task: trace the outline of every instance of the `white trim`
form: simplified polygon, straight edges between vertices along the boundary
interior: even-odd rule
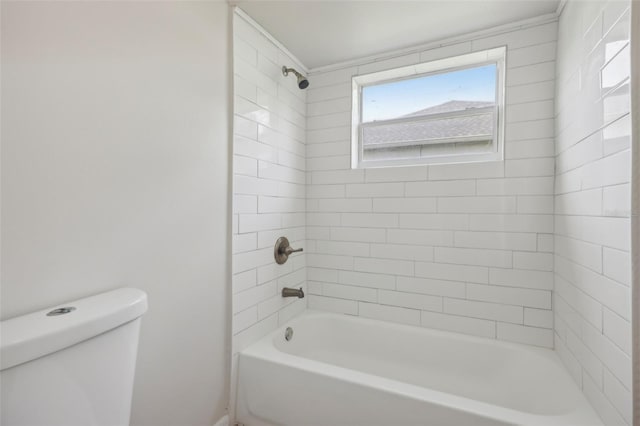
[[[559,3],[555,13],[558,17],[559,18],[563,11],[567,3],[567,0],[561,0]]]
[[[631,298],[632,362],[632,425],[640,425],[640,2],[632,1],[630,7],[631,22],[630,49],[630,67],[631,131],[631,169],[632,173],[631,180],[631,255],[632,271]]]
[[[387,70],[352,77],[351,169],[359,169],[378,167],[426,164],[447,164],[457,162],[484,161],[499,161],[504,159],[504,144],[505,110],[506,60],[507,46],[503,46],[489,49]],[[363,132],[365,127],[373,127],[401,122],[423,121],[417,118],[406,118],[382,120],[362,124],[362,89],[370,85],[385,84],[397,80],[412,79],[435,74],[447,73],[466,68],[480,66],[488,64],[496,64],[496,110],[491,152],[482,153],[461,153],[403,159],[364,160]],[[476,115],[476,112],[466,112],[458,114],[447,113],[439,114],[434,119],[454,115],[459,116]],[[409,145],[426,145],[423,140],[422,143],[412,143]],[[399,147],[408,145],[394,143],[393,146]],[[379,149],[387,144],[379,144]],[[439,143],[447,143],[440,139]]]
[[[309,68],[305,66],[303,62],[301,61],[289,50],[263,27],[253,19],[244,11],[237,5],[233,7],[233,11],[236,15],[244,20],[258,31],[277,47],[279,49],[293,60],[296,64],[299,69],[306,74],[309,74],[310,72]]]
[[[557,21],[559,16],[555,12],[523,20],[469,33],[462,34],[421,44],[408,47],[357,58],[333,64],[309,69],[308,73],[312,75],[316,73],[322,73],[390,59],[397,57],[455,44],[480,38],[488,37],[520,29],[533,27]]]
[[[300,68],[308,75],[316,74],[384,60],[445,46],[484,37],[488,37],[520,29],[524,29],[557,21],[568,0],[561,0],[555,12],[501,25],[494,27],[435,40],[407,47],[352,59],[319,67],[309,68],[295,55],[278,40],[237,5],[232,6],[234,13],[246,21],[297,63]]]
[[[442,156],[421,157],[414,159],[377,160],[371,160],[363,162],[361,169],[387,168],[396,167],[408,167],[432,165],[447,165],[458,164],[481,163],[504,163],[504,161],[498,157],[498,153],[482,153],[474,154],[471,153],[467,154],[461,154]],[[447,161],[442,161],[442,158],[447,158]]]

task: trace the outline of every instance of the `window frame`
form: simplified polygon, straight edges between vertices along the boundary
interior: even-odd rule
[[[432,164],[444,164],[499,161],[504,160],[505,95],[506,45],[481,51],[368,74],[352,76],[352,111],[351,134],[351,165],[353,169]],[[398,118],[362,123],[362,92],[364,88],[371,86],[451,72],[478,67],[491,64],[496,64],[496,101],[494,119],[493,139],[491,152],[436,155],[416,158],[372,160],[363,161],[363,132],[365,128],[404,122],[416,122],[415,117]],[[430,141],[416,141],[408,143],[389,143],[394,146],[435,145],[447,143],[472,142],[473,138],[454,138],[445,142],[446,138]],[[475,115],[480,112],[455,111],[435,114],[424,121],[450,117]]]

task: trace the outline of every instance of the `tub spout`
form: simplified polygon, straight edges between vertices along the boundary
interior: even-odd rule
[[[302,298],[304,297],[304,293],[301,287],[300,289],[289,288],[286,287],[282,289],[282,297],[295,297]]]

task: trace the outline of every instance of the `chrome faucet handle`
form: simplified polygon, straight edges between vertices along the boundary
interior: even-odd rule
[[[288,259],[290,254],[298,252],[302,252],[303,250],[302,248],[294,249],[290,247],[289,240],[285,237],[280,237],[276,242],[274,249],[274,256],[276,263],[280,264],[284,264]]]

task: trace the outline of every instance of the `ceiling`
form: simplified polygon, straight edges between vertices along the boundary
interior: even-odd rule
[[[306,1],[302,0],[284,1],[230,0],[231,4],[237,5],[262,26],[293,53],[306,66],[311,69],[398,49],[409,47],[537,16],[555,12],[560,0],[480,0],[364,1],[349,0],[337,1]]]

